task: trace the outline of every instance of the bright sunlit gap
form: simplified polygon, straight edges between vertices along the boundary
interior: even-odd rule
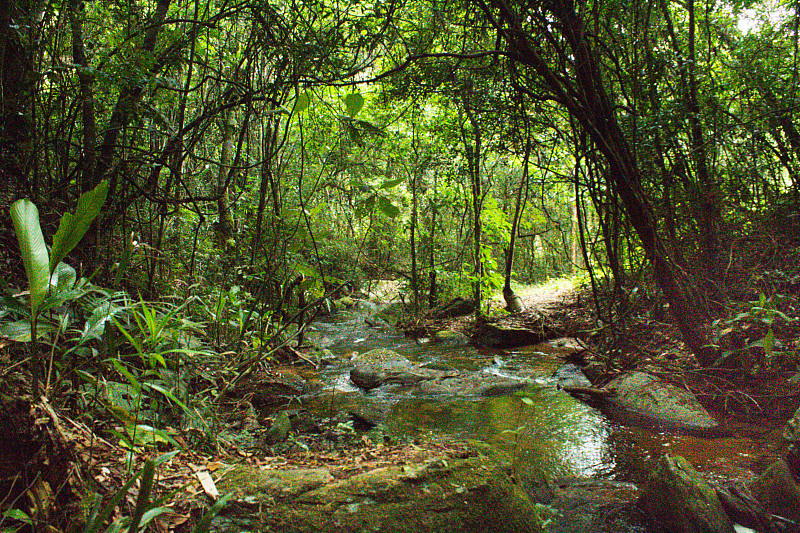
[[[769,0],[757,7],[741,10],[738,15],[738,28],[744,35],[753,31],[759,31],[765,23],[776,25],[787,19],[791,14],[789,10],[778,2],[773,0]]]

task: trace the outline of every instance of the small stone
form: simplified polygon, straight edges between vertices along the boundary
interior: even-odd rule
[[[266,433],[266,444],[271,445],[284,441],[288,436],[292,426],[289,415],[287,411],[280,411],[275,417],[272,422],[272,425]]]

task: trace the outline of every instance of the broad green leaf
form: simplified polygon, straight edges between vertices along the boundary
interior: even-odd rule
[[[52,273],[50,281],[50,284],[55,293],[61,293],[70,289],[74,286],[77,279],[76,272],[74,268],[62,262],[59,262]]]
[[[397,217],[400,213],[400,209],[391,203],[391,202],[387,197],[380,196],[378,199],[379,203],[379,207],[382,212],[386,215],[392,218]]]
[[[53,246],[49,266],[51,274],[55,269],[56,265],[78,244],[88,230],[92,222],[97,216],[106,199],[109,186],[107,181],[103,181],[92,190],[85,193],[79,198],[75,213],[68,213],[63,216],[53,240]]]
[[[21,510],[17,509],[10,509],[2,513],[5,517],[18,520],[27,524],[33,525],[33,520],[28,514]]]
[[[48,253],[39,222],[38,208],[27,198],[14,203],[11,208],[11,215],[14,225],[29,284],[31,312],[35,315],[45,296],[49,286],[50,274],[48,267]]]
[[[0,337],[5,337],[16,342],[30,342],[32,337],[31,328],[31,324],[29,320],[20,320],[12,322],[6,322],[0,325]],[[37,339],[47,338],[53,334],[56,328],[53,324],[40,321],[39,319],[37,327]]]
[[[358,93],[352,93],[345,96],[344,100],[347,114],[350,118],[354,118],[359,112],[362,108],[364,104],[364,98]]]
[[[80,341],[82,343],[92,339],[101,339],[105,329],[106,323],[119,313],[125,310],[125,308],[113,305],[109,302],[104,302],[94,310],[85,325]]]
[[[404,181],[404,178],[400,177],[392,180],[388,180],[382,183],[380,187],[382,189],[388,189],[396,187]]]
[[[303,91],[305,92],[300,93],[297,98],[295,103],[294,110],[296,112],[302,112],[306,110],[310,106],[311,98],[307,91]]]

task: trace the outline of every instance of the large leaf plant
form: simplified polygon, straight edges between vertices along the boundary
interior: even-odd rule
[[[76,278],[74,269],[61,261],[76,247],[88,230],[93,220],[97,217],[108,195],[108,183],[104,180],[94,189],[83,194],[79,199],[75,212],[64,215],[54,236],[52,250],[48,252],[40,224],[38,209],[34,203],[28,199],[17,200],[11,207],[11,214],[29,285],[30,329],[32,379],[31,390],[34,399],[39,397],[39,379],[41,371],[41,361],[37,339],[37,325],[39,317],[44,310],[62,304],[67,298]]]

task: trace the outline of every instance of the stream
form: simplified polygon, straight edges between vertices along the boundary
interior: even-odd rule
[[[511,458],[516,468],[544,479],[599,478],[642,484],[655,460],[665,453],[683,456],[699,470],[718,480],[750,478],[755,463],[773,443],[766,436],[766,430],[746,427],[729,428],[725,437],[707,438],[618,423],[558,389],[555,372],[564,365],[564,349],[548,343],[510,350],[486,350],[473,347],[463,338],[438,342],[418,341],[404,336],[393,327],[376,318],[377,305],[362,300],[354,308],[326,318],[313,325],[310,339],[342,357],[321,371],[327,393],[311,403],[311,410],[347,410],[350,402],[362,395],[391,405],[383,432],[403,437],[423,436],[481,440]],[[350,366],[345,355],[354,351],[362,353],[377,348],[389,348],[425,366],[473,371],[528,380],[529,385],[521,392],[493,397],[419,396],[402,389],[380,388],[363,394],[349,379]]]

